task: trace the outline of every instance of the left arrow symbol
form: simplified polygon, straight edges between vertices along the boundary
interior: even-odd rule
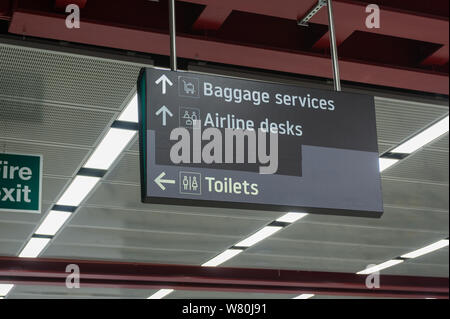
[[[162,76],[158,78],[155,82],[158,85],[160,82],[162,85],[162,94],[166,94],[166,85],[169,84],[169,86],[172,86],[173,84],[167,76],[163,74]]]
[[[158,116],[162,113],[162,125],[165,126],[166,126],[167,115],[169,115],[171,118],[173,115],[167,107],[163,105],[163,106],[154,113]]]
[[[163,172],[158,176],[156,177],[154,181],[162,190],[165,190],[166,188],[164,184],[175,184],[176,181],[175,180],[167,179],[163,179],[163,178],[166,174],[167,173]]]

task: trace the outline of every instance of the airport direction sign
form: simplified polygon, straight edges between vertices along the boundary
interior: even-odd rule
[[[373,96],[307,88],[296,86],[200,73],[148,68],[142,70],[138,81],[141,169],[141,189],[143,202],[152,203],[262,210],[288,211],[371,217],[380,217],[383,211],[374,101]],[[270,161],[262,156],[257,144],[253,150],[258,155],[255,163],[249,163],[249,139],[240,150],[234,145],[233,163],[225,163],[225,154],[221,154],[222,162],[206,163],[202,156],[213,136],[204,137],[207,128],[217,128],[226,135],[225,129],[236,129],[253,130],[259,141],[258,131],[278,133],[278,155],[270,158],[278,164],[275,174],[261,174],[258,168],[270,165]],[[182,128],[189,134],[190,146],[189,161],[174,162],[170,152],[183,137],[169,139],[176,128]],[[268,135],[263,149],[266,155],[271,155],[271,141]],[[244,151],[245,163],[236,163],[237,153]],[[222,142],[222,153],[226,153],[225,138]]]
[[[0,153],[0,215],[2,211],[41,213],[42,193],[42,155],[36,155],[14,154],[4,153]]]

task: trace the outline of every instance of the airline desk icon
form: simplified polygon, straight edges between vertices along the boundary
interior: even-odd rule
[[[175,184],[176,182],[175,180],[169,179],[163,179],[163,177],[167,175],[165,174],[167,173],[163,172],[161,174],[156,177],[154,181],[162,190],[166,190],[166,186],[163,184]]]

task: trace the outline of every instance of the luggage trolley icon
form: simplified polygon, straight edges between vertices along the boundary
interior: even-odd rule
[[[178,84],[179,96],[190,97],[198,98],[199,96],[199,79],[197,78],[183,76],[179,76],[178,79]]]
[[[184,92],[187,94],[193,94],[191,95],[195,94],[195,88],[194,84],[190,82],[185,82],[187,81],[183,80],[182,81],[184,85]]]

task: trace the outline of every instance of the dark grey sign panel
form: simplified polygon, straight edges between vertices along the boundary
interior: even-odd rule
[[[381,216],[383,210],[375,118],[374,100],[371,96],[304,88],[295,86],[188,72],[178,72],[150,68],[142,70],[138,83],[140,122],[140,139],[142,198],[144,202],[184,205],[270,210],[377,217]],[[205,163],[200,156],[201,150],[210,141],[200,139],[204,130],[212,127],[217,128],[225,134],[225,129],[236,128],[270,131],[278,134],[277,171],[273,174],[260,174],[259,168],[266,164],[248,162],[249,141],[245,145],[245,163]],[[171,149],[179,141],[170,139],[171,132],[180,126],[190,133],[190,146],[189,162],[175,164],[170,157]],[[270,145],[268,136],[264,143],[269,155]],[[201,127],[195,128],[195,120],[201,120]],[[195,142],[196,130],[200,131]]]

